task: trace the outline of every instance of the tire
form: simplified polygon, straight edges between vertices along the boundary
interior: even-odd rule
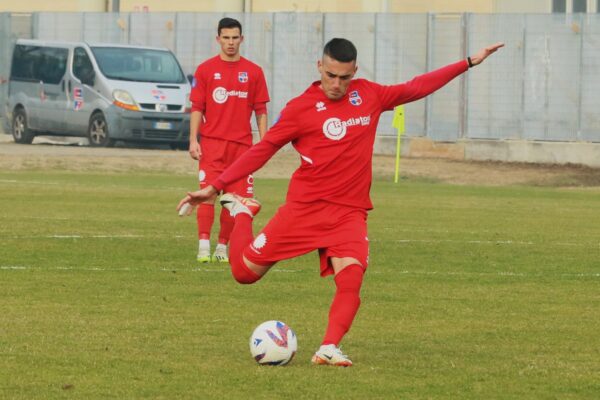
[[[27,116],[25,110],[21,108],[14,111],[12,121],[12,134],[13,138],[16,143],[25,144],[31,144],[35,136],[35,134],[29,129],[27,121]]]
[[[111,139],[109,135],[108,128],[105,117],[101,112],[97,112],[91,116],[88,131],[88,137],[90,146],[95,147],[111,147],[115,144],[115,140]]]

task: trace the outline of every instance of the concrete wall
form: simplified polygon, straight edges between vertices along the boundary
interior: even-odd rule
[[[464,139],[454,143],[445,143],[435,142],[430,139],[421,137],[403,137],[401,144],[401,156],[420,158],[442,158],[456,160],[489,161],[536,163],[565,165],[570,164],[584,165],[600,169],[600,143],[578,142],[555,142],[516,140],[486,140]],[[378,136],[375,141],[374,154],[386,154],[391,155],[395,154],[396,144],[396,137]]]
[[[276,12],[280,11],[315,12],[372,12],[419,13],[433,12],[440,13],[459,13],[463,12],[486,13],[542,13],[551,12],[552,0],[394,0],[168,0],[119,0],[120,12],[162,12],[166,11],[219,12]],[[112,11],[114,0],[31,0],[19,2],[12,0],[0,0],[0,11],[21,12],[51,11],[60,12],[95,12]],[[590,8],[595,11],[595,1],[594,3]]]

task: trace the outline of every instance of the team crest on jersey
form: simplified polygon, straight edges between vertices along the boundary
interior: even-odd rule
[[[244,83],[248,82],[248,73],[246,72],[239,72],[238,74],[238,78],[239,82]]]
[[[357,106],[361,105],[362,103],[362,99],[359,95],[358,91],[354,90],[356,91],[352,91],[349,95],[349,101],[352,105]]]
[[[219,72],[215,72],[217,73],[214,73],[214,80],[221,80],[221,74]]]
[[[326,106],[325,106],[324,102],[320,101],[315,104],[317,112],[323,111],[326,110]]]

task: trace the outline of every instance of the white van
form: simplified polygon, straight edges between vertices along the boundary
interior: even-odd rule
[[[6,114],[11,124],[13,137],[16,143],[31,143],[36,135],[87,136],[91,146],[112,146],[116,140],[128,141],[168,143],[174,148],[187,148],[189,134],[190,84],[174,54],[167,49],[123,45],[52,42],[36,40],[18,40],[14,47],[6,108]]]

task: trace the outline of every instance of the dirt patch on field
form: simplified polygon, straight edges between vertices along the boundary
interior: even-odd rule
[[[18,145],[6,140],[0,141],[0,168],[4,171],[57,169],[77,171],[119,172],[132,171],[160,172],[178,174],[193,174],[197,164],[188,155],[186,151],[175,151],[166,149],[114,148],[92,148],[75,144],[57,144],[53,140],[36,139],[33,145]],[[402,179],[420,179],[462,185],[492,185],[497,186],[514,185],[561,186],[566,187],[579,186],[600,187],[600,169],[574,165],[547,165],[516,163],[484,162],[468,162],[439,159],[403,158],[400,165],[400,175]],[[288,178],[299,164],[299,158],[295,150],[279,151],[256,176],[266,178]],[[394,175],[395,158],[391,156],[374,156],[373,165],[375,178],[392,180]]]

